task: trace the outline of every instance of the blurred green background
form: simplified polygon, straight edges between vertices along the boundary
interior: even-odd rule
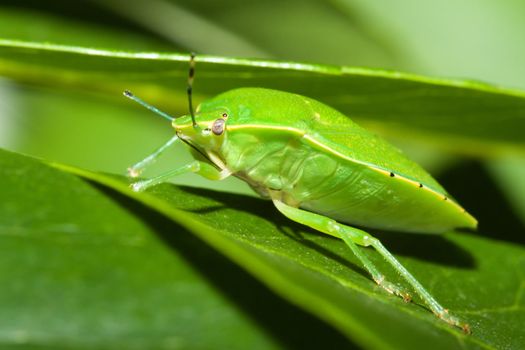
[[[277,1],[227,0],[217,1],[191,0],[152,0],[48,1],[0,0],[0,39],[125,51],[158,52],[194,52],[198,54],[305,62],[396,70],[431,76],[480,81],[525,91],[525,20],[525,2],[517,0],[492,1],[488,0],[442,1],[418,0],[297,0]],[[12,55],[7,59],[0,55],[0,147],[27,154],[96,171],[124,174],[128,166],[141,159],[172,136],[172,130],[164,121],[123,98],[120,92],[131,87],[121,85],[111,73],[95,75],[84,82],[72,75],[53,76],[53,70],[40,74],[29,71],[20,74]],[[402,136],[390,130],[387,121],[365,119],[362,123],[391,141],[431,172],[480,222],[479,235],[523,246],[525,239],[525,148],[515,142],[511,147],[467,148],[460,142],[437,143],[423,137]],[[175,73],[157,78],[173,83],[168,91],[150,83],[138,87],[137,93],[173,115],[186,114],[185,77]],[[252,191],[236,178],[215,184],[193,175],[176,178],[176,183],[248,194]],[[180,144],[145,174],[150,175],[188,162],[190,156]],[[206,75],[197,64],[195,88],[197,102],[205,98],[199,76]],[[505,121],[506,114],[494,115],[496,125]],[[230,87],[229,76],[224,74],[225,86]],[[64,61],[69,68],[76,66],[74,61]],[[141,80],[140,72],[132,80]],[[522,121],[525,111],[519,110]],[[33,59],[38,68],[38,56]]]

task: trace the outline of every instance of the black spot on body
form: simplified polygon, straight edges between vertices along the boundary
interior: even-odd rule
[[[390,172],[390,177],[395,177],[395,174],[392,172]]]
[[[421,183],[419,183],[419,188],[422,188],[423,186],[423,184]]]

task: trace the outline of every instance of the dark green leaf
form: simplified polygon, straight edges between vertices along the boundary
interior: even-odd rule
[[[106,189],[44,165],[37,161],[0,150],[0,310],[0,348],[69,349],[178,349],[182,348],[201,349],[257,349],[314,346],[330,341],[345,347],[349,345],[341,336],[318,321],[283,302],[235,266],[197,240],[179,225],[135,202]],[[290,327],[294,322],[304,327],[307,334],[298,328]]]
[[[96,181],[139,201],[171,218],[247,270],[285,298],[326,320],[366,348],[424,348],[428,349],[459,348],[518,348],[525,340],[525,335],[521,326],[525,321],[525,250],[522,246],[485,239],[472,234],[456,232],[439,237],[381,234],[387,245],[423,258],[398,256],[402,263],[448,308],[471,325],[474,334],[468,336],[439,320],[422,306],[407,304],[387,294],[376,286],[342,242],[308,230],[280,216],[269,202],[243,196],[219,193],[201,189],[181,188],[167,184],[157,186],[147,193],[135,193],[120,179],[59,165],[54,166]],[[368,251],[369,256],[381,269],[389,271],[389,267],[373,252]],[[387,278],[397,279],[391,271]]]

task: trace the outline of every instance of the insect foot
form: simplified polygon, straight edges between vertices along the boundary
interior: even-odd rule
[[[139,192],[142,191],[143,187],[141,182],[139,181],[140,182],[136,182],[129,185],[131,189],[135,192]]]
[[[466,323],[461,322],[459,319],[449,314],[447,309],[445,309],[442,313],[436,314],[438,318],[439,318],[451,325],[462,329],[462,331],[466,334],[471,334],[471,330],[469,325]]]
[[[141,173],[141,171],[140,170],[133,167],[131,167],[127,169],[127,171],[128,177],[133,178],[134,178],[138,177]]]
[[[145,180],[133,182],[129,184],[129,186],[133,191],[134,192],[141,192],[152,186],[156,184],[156,181],[153,181],[156,179],[147,179],[149,180]]]

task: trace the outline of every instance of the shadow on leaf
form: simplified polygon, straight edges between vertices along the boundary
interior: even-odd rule
[[[214,200],[212,205],[190,210],[197,213],[207,213],[228,208],[257,216],[274,223],[287,236],[323,254],[365,276],[370,277],[360,266],[356,266],[343,257],[339,256],[308,239],[308,235],[319,235],[329,240],[333,238],[303,225],[293,222],[277,211],[270,201],[243,195],[220,192],[200,188],[186,187],[178,187],[183,191],[191,195]],[[381,231],[382,232],[373,231],[374,235],[381,240],[392,253],[404,255],[445,265],[466,268],[475,268],[475,262],[468,252],[439,235],[423,235]],[[288,227],[294,234],[286,233],[282,227]],[[305,235],[298,235],[299,232],[305,232]],[[347,254],[351,254],[350,249]]]
[[[316,318],[278,297],[264,285],[232,262],[171,220],[144,205],[110,189],[91,182],[93,186],[97,188],[134,215],[140,218],[157,233],[158,237],[184,258],[194,268],[203,276],[233,304],[241,310],[287,348],[318,349],[328,344],[334,348],[354,348],[355,346],[335,330]]]
[[[509,203],[488,173],[478,162],[470,161],[472,162],[463,162],[450,169],[445,173],[439,179],[448,190],[457,197],[458,201],[470,212],[478,219],[479,223],[478,235],[504,241],[525,245],[525,227],[519,218],[514,215],[514,211]]]

